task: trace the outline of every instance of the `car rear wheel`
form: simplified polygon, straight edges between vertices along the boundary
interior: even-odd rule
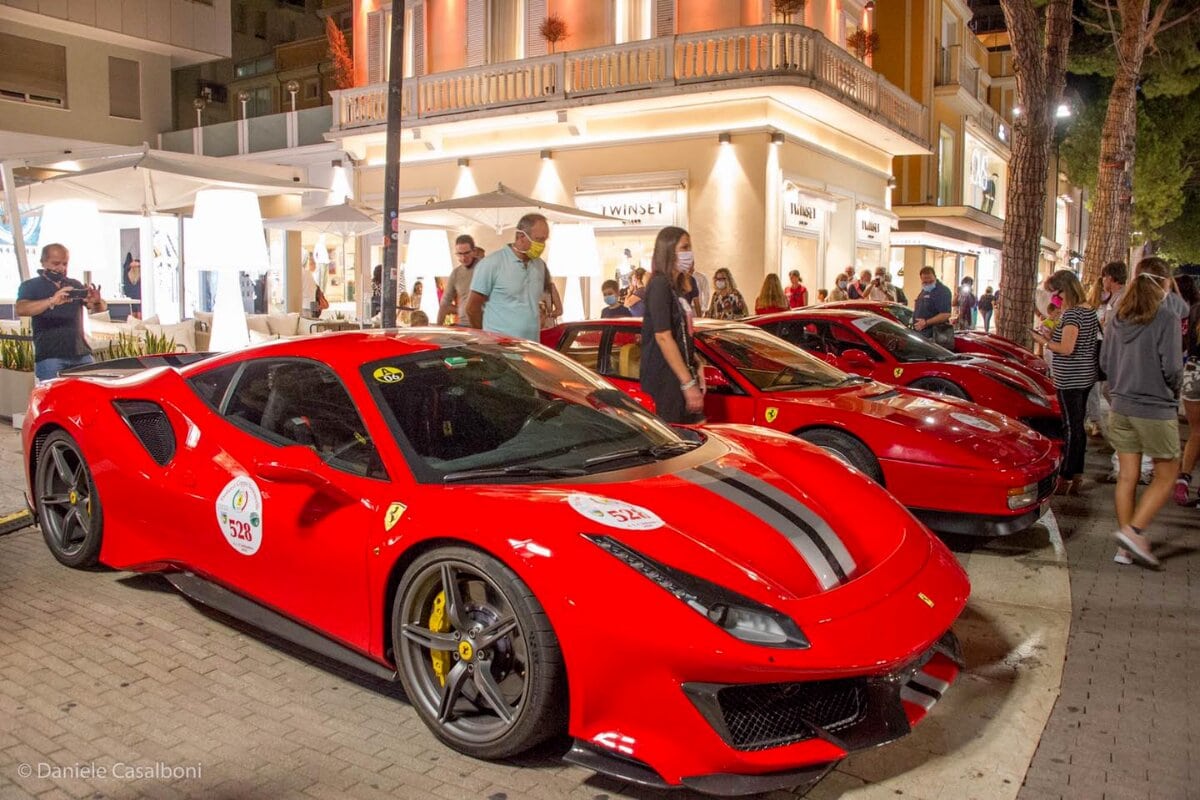
[[[76,442],[64,431],[55,431],[43,442],[36,467],[34,489],[39,521],[48,549],[61,564],[76,568],[92,567],[98,562],[103,526],[102,510],[90,470]]]
[[[816,429],[798,433],[799,437],[823,449],[840,461],[859,470],[876,482],[882,484],[882,471],[878,462],[871,450],[859,440],[847,434],[832,430]]]
[[[466,547],[450,547],[434,549],[418,557],[403,574],[393,606],[393,641],[398,672],[407,696],[433,733],[454,750],[479,758],[503,758],[516,755],[563,731],[566,717],[566,679],[560,648],[544,609],[519,577],[496,559]]]
[[[943,378],[932,377],[919,379],[908,385],[913,388],[966,400],[971,399],[964,389],[954,382]]]

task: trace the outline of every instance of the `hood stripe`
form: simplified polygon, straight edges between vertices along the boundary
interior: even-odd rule
[[[791,514],[769,499],[711,470],[703,468],[685,471],[679,476],[710,491],[742,509],[773,528],[791,544],[803,559],[823,589],[827,590],[835,587],[845,580],[845,574],[839,574],[839,567],[820,546],[819,540],[805,534]]]
[[[789,511],[799,519],[795,523],[810,535],[818,538],[822,550],[840,566],[843,578],[854,573],[856,566],[856,562],[841,539],[828,523],[796,498],[767,482],[753,476],[738,468],[716,466],[715,468],[705,466],[700,469],[711,469],[727,478],[753,488]]]

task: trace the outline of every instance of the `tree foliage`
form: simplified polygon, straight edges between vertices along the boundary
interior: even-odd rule
[[[328,47],[328,54],[333,66],[333,82],[336,89],[341,90],[354,87],[354,74],[353,59],[345,35],[335,22],[332,15],[326,18],[326,36]]]

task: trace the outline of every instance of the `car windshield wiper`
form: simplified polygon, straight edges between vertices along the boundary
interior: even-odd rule
[[[464,470],[447,473],[443,477],[443,482],[447,483],[479,478],[502,477],[545,477],[549,478],[564,477],[578,477],[587,474],[584,469],[576,468],[511,465],[506,467],[488,467]]]
[[[848,376],[839,381],[836,385],[841,386],[872,383],[873,379],[868,377],[857,375],[846,375]]]
[[[688,442],[677,442],[673,443],[666,443],[645,447],[621,450],[589,458],[584,461],[585,467],[591,467],[605,463],[637,457],[659,459],[677,455],[691,450],[698,446],[698,443]]]

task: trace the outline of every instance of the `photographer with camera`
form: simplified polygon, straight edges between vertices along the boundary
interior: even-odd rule
[[[92,285],[87,286],[67,276],[69,252],[62,244],[52,243],[42,248],[39,275],[20,283],[15,309],[16,315],[31,317],[34,342],[35,376],[39,382],[56,377],[62,370],[93,362],[91,351],[83,334],[82,307],[86,306],[89,314],[107,310],[107,303],[100,297],[99,287]]]

